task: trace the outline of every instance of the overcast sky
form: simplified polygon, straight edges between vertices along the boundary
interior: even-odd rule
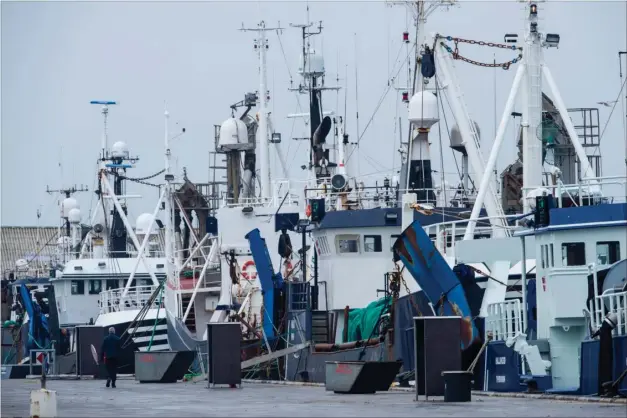
[[[208,181],[209,152],[214,149],[213,126],[230,117],[230,105],[242,99],[245,93],[259,89],[258,60],[253,47],[254,33],[238,31],[243,24],[252,28],[263,18],[268,26],[284,26],[283,34],[269,33],[268,80],[275,131],[281,132],[292,179],[305,177],[300,167],[307,159],[305,144],[289,138],[304,136],[305,126],[285,117],[298,111],[295,93],[288,91],[291,75],[295,86],[300,80],[296,72],[301,45],[300,32],[288,25],[306,21],[306,2],[118,2],[2,2],[1,7],[1,135],[1,225],[35,225],[37,209],[42,211],[41,225],[58,225],[57,197],[46,195],[46,186],[56,188],[85,184],[91,192],[77,194],[85,223],[95,203],[96,160],[101,144],[102,118],[99,108],[88,103],[92,100],[113,100],[121,103],[111,109],[109,122],[110,144],[121,139],[141,158],[129,176],[142,177],[158,171],[163,167],[163,103],[166,99],[173,120],[188,131],[173,147],[178,176],[185,166],[192,182]],[[325,109],[343,111],[346,92],[348,132],[355,140],[355,68],[357,64],[360,131],[372,120],[361,140],[359,171],[380,179],[399,169],[397,118],[402,117],[403,135],[407,136],[406,107],[400,102],[400,93],[392,89],[374,114],[391,74],[407,54],[402,46],[402,32],[413,27],[404,6],[388,7],[382,1],[309,2],[311,21],[323,21],[323,35],[315,38],[314,46],[324,52],[328,85],[348,86],[338,94],[326,93]],[[599,107],[598,101],[616,101],[620,88],[618,51],[627,50],[626,2],[554,2],[540,3],[540,30],[561,35],[560,49],[545,50],[546,60],[568,107]],[[426,30],[469,39],[502,42],[504,34],[522,30],[524,5],[513,0],[484,2],[462,1],[458,7],[436,11],[429,19]],[[456,71],[471,117],[480,124],[483,154],[487,157],[495,132],[495,113],[499,120],[516,70],[486,69],[457,61]],[[619,102],[608,124],[611,108],[600,106],[600,125],[607,128],[602,139],[603,175],[625,175],[624,110]],[[444,122],[431,128],[431,167],[440,170],[439,140],[441,135],[446,180],[457,185],[458,177]],[[142,194],[146,198],[129,202],[131,222],[142,212],[151,212],[158,196],[154,188],[131,185],[128,192]],[[462,45],[459,52],[477,61],[510,60],[512,52]],[[511,122],[498,164],[499,171],[515,160],[515,124]],[[273,154],[273,175],[282,176]],[[406,72],[402,70],[396,84],[406,84]],[[454,123],[449,113],[448,127]],[[627,75],[623,60],[623,78]]]

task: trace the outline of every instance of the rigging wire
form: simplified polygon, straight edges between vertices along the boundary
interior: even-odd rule
[[[380,107],[385,99],[391,88],[393,83],[389,82],[396,79],[400,72],[403,68],[402,64],[401,66],[392,77],[388,77],[388,84],[381,96],[366,126],[357,139],[357,145],[359,145],[361,139],[371,125]],[[349,155],[346,159],[347,162],[354,152],[355,148],[352,149]],[[415,43],[407,56],[411,55],[416,47]],[[395,65],[394,69],[397,67]]]

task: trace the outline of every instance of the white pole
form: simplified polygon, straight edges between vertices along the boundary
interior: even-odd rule
[[[265,34],[265,23],[262,21],[259,25],[259,41],[258,45],[260,62],[260,85],[259,92],[260,104],[258,134],[259,136],[258,142],[259,148],[261,195],[264,200],[270,199],[270,165],[269,150],[267,116],[266,60],[266,50],[267,44]]]
[[[457,80],[454,76],[452,60],[448,51],[439,45],[439,50],[436,50],[434,56],[441,75],[437,80],[448,96],[455,120],[460,130],[463,142],[467,152],[469,161],[478,180],[482,180],[481,176],[485,168],[485,164],[478,145],[477,133],[470,121],[461,90],[457,84]],[[494,190],[490,186],[490,192],[485,200],[484,204],[492,227],[494,237],[501,237],[508,236],[507,224],[502,209],[501,205]]]
[[[165,190],[160,196],[153,214],[148,230],[145,235],[143,240],[141,246],[138,251],[138,255],[143,255],[145,252],[145,248],[148,242],[149,242],[149,238],[156,220],[156,217],[160,208],[165,195]],[[124,298],[127,294],[135,275],[141,259],[137,257],[134,264],[133,269],[125,285],[125,287],[121,297]]]
[[[166,280],[169,280],[172,274],[172,266],[174,262],[172,249],[173,239],[173,235],[172,230],[173,226],[172,217],[173,219],[172,209],[171,192],[170,183],[173,178],[170,163],[171,153],[169,145],[169,127],[168,123],[169,119],[169,113],[166,107],[164,111],[164,160],[165,178],[164,191],[165,237],[165,242],[166,272]]]
[[[527,273],[526,256],[525,237],[521,235],[522,251],[521,269],[522,287],[522,294],[523,316],[523,332],[528,333],[527,327],[528,322],[528,318],[527,311],[528,310],[527,303]]]
[[[466,229],[464,240],[472,239],[477,219],[484,202],[485,194],[490,187],[491,174],[495,166],[509,120],[514,106],[521,81],[525,73],[525,67],[521,65],[518,68],[513,83],[498,129],[494,143],[491,149],[490,155],[482,177],[477,197],[471,213],[471,217]]]
[[[548,67],[544,64],[543,69],[544,75],[552,93],[554,102],[561,116],[571,141],[574,147],[580,162],[582,178],[594,178],[595,176],[593,171],[589,163],[588,158],[579,140],[577,133],[569,116],[566,108]],[[594,184],[598,184],[595,180]]]
[[[103,173],[102,177],[102,181],[106,188],[112,196],[112,200],[124,224],[135,247],[139,249],[140,245],[132,228],[116,196],[115,195],[114,191],[105,175]],[[139,254],[144,265],[152,280],[154,285],[158,286],[159,283],[154,273],[147,262],[143,254]]]

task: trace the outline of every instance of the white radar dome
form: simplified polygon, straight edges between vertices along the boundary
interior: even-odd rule
[[[80,223],[81,219],[81,212],[79,208],[74,208],[68,211],[68,219],[70,223]]]
[[[149,213],[142,213],[137,217],[136,222],[136,234],[143,234],[143,235],[147,234],[153,221],[153,215]],[[150,234],[156,234],[156,225],[154,224]]]
[[[220,130],[218,147],[225,151],[231,151],[242,150],[248,147],[248,130],[246,124],[241,120],[234,118],[230,118],[221,124]]]
[[[25,259],[19,259],[15,261],[15,266],[18,271],[24,271],[28,270],[29,264],[28,266],[28,261]]]
[[[299,64],[298,73],[302,75],[304,74],[306,75],[319,76],[324,75],[325,71],[324,59],[322,55],[316,53],[314,49],[310,49],[306,57],[306,61],[303,63],[303,56],[302,51],[299,58]],[[303,69],[303,65],[304,63],[304,71]]]
[[[115,158],[128,158],[129,156],[129,152],[128,147],[126,143],[122,141],[118,141],[113,144],[111,150],[111,156]]]
[[[69,197],[69,198],[64,199],[62,203],[62,215],[65,219],[69,217],[69,212],[73,209],[79,209],[80,207],[77,200],[73,198]]]
[[[417,128],[429,128],[439,121],[438,112],[438,104],[436,96],[432,92],[426,91],[422,91],[414,94],[409,103],[408,116],[409,122],[413,124]]]

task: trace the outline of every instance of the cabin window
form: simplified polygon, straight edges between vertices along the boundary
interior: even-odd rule
[[[119,287],[117,279],[110,279],[106,280],[106,290],[116,289]]]
[[[542,245],[540,246],[541,256],[541,267],[544,269],[546,267],[545,260],[544,245]]]
[[[582,266],[586,264],[585,247],[585,243],[581,242],[574,243],[562,243],[562,264],[565,266]]]
[[[149,279],[140,279],[138,285],[139,286],[150,286],[152,283],[153,282]]]
[[[359,253],[359,235],[337,235],[336,240],[337,252],[341,254],[346,253]]]
[[[71,283],[71,294],[74,295],[83,295],[84,293],[84,281],[82,280],[72,280]]]
[[[401,236],[399,235],[391,235],[390,242],[390,249],[392,252],[394,244],[399,237]]]
[[[611,242],[597,242],[596,246],[597,260],[598,265],[610,265],[620,260],[620,244],[616,240]]]
[[[554,245],[552,244],[551,243],[549,247],[550,255],[550,266],[553,267],[554,267]]]
[[[364,252],[381,252],[382,250],[381,237],[380,235],[364,235]]]
[[[89,280],[88,285],[88,293],[92,295],[94,294],[98,294],[101,292],[102,288],[102,284],[101,280]]]

